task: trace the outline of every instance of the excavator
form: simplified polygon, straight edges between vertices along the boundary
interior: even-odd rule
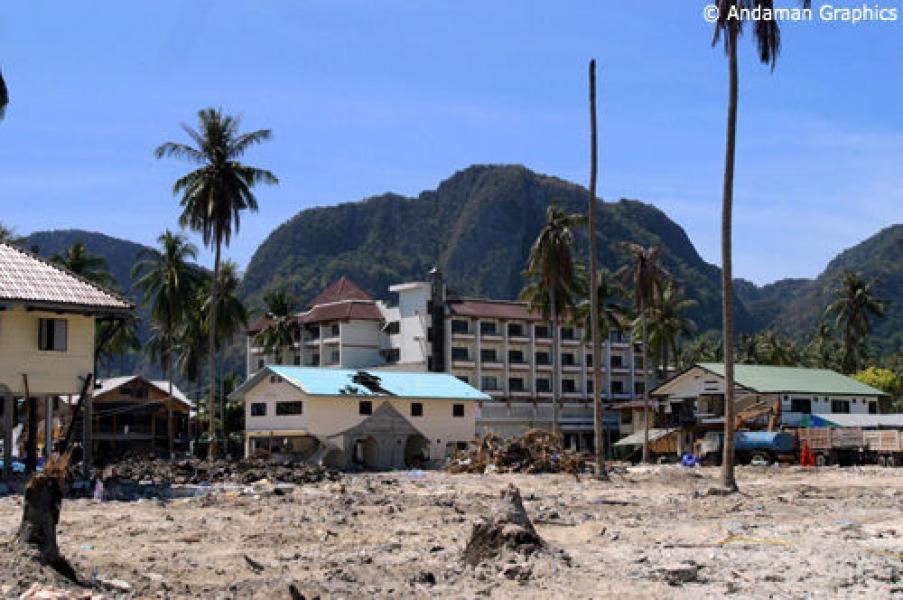
[[[773,432],[777,430],[781,412],[781,401],[779,397],[771,404],[763,401],[759,401],[751,405],[736,415],[734,427],[735,431],[741,430],[747,423],[767,414],[769,415],[767,429],[768,432]]]

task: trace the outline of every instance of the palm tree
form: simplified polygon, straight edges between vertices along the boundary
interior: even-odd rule
[[[729,64],[729,90],[725,158],[722,197],[721,249],[722,257],[722,306],[725,388],[725,428],[721,483],[725,490],[737,490],[734,469],[734,359],[733,354],[734,324],[733,320],[732,223],[733,190],[738,102],[738,72],[737,45],[745,16],[749,14],[754,21],[754,37],[757,44],[759,60],[774,69],[780,48],[780,33],[777,21],[772,18],[759,18],[764,14],[769,14],[774,0],[717,0],[718,16],[712,42],[713,47],[722,37]],[[804,7],[808,8],[810,0],[803,0]]]
[[[840,346],[827,319],[823,317],[816,326],[811,339],[809,343],[804,350],[807,362],[811,367],[830,369],[840,369]]]
[[[582,330],[584,341],[591,343],[594,375],[593,379],[594,403],[601,405],[601,371],[603,364],[606,370],[606,397],[611,398],[612,391],[611,370],[611,348],[610,331],[614,329],[620,331],[624,329],[627,316],[627,309],[617,301],[625,297],[625,291],[606,268],[597,269],[595,280],[595,294],[577,304],[574,310],[574,324]],[[592,334],[594,318],[596,320],[598,334],[595,339]],[[604,443],[604,438],[599,431],[596,436],[597,444]],[[593,298],[595,298],[596,310],[592,309]],[[595,372],[598,367],[600,372],[597,380]],[[599,449],[597,445],[596,450],[598,455]]]
[[[135,315],[131,314],[125,317],[109,320],[101,320],[97,322],[98,333],[97,338],[108,342],[96,349],[97,359],[100,363],[106,362],[110,363],[117,354],[121,357],[141,349],[141,342],[138,336],[138,319]],[[108,375],[111,370],[108,363]]]
[[[661,266],[660,259],[662,247],[657,245],[646,248],[633,242],[621,242],[621,247],[629,254],[629,262],[618,270],[615,276],[631,289],[643,343],[642,350],[644,418],[644,441],[642,457],[643,463],[648,462],[648,436],[649,424],[648,377],[647,324],[649,312],[661,298],[664,282],[671,277],[667,270]]]
[[[299,324],[294,314],[295,298],[286,292],[281,290],[268,292],[263,298],[266,305],[266,314],[267,324],[255,337],[255,342],[263,348],[264,354],[275,354],[275,364],[282,364],[283,351],[285,347],[290,347],[294,344],[299,332]]]
[[[863,364],[865,339],[871,332],[870,317],[879,318],[885,315],[887,303],[875,296],[875,281],[866,279],[858,274],[850,271],[844,271],[841,276],[840,284],[832,291],[836,299],[826,309],[826,316],[834,316],[836,329],[841,332],[841,367],[844,373],[851,374],[859,370]]]
[[[207,289],[202,309],[209,331],[210,325],[210,320],[215,314],[216,346],[219,356],[219,367],[220,375],[218,379],[213,380],[212,385],[216,394],[217,381],[222,382],[224,376],[226,348],[237,333],[247,328],[248,320],[248,311],[238,296],[238,290],[240,283],[238,264],[227,259],[221,266],[218,285],[217,306],[215,310],[211,310],[213,298],[211,289]],[[225,404],[219,401],[220,422],[224,422]]]
[[[226,114],[218,109],[208,108],[198,112],[200,131],[183,124],[184,129],[196,146],[167,141],[154,151],[157,158],[168,156],[186,160],[200,166],[174,182],[173,193],[181,196],[180,204],[183,210],[179,224],[200,232],[205,246],[215,248],[214,269],[211,288],[212,306],[217,307],[218,286],[221,263],[222,245],[229,246],[233,232],[239,232],[241,213],[246,210],[256,212],[258,204],[252,190],[258,184],[275,184],[279,181],[271,171],[242,164],[239,160],[250,147],[272,138],[268,129],[239,134],[240,119]],[[216,378],[217,318],[210,320],[208,336],[209,377],[212,385]],[[211,458],[216,458],[217,452],[213,419],[211,419]],[[209,392],[211,411],[215,400],[215,386],[211,385]]]
[[[185,321],[189,319],[189,300],[196,286],[196,270],[191,262],[197,258],[197,248],[182,235],[173,233],[167,229],[157,239],[160,249],[142,249],[138,255],[138,261],[132,269],[132,277],[137,279],[133,286],[142,293],[142,304],[150,309],[150,315],[154,322],[153,340],[148,346],[151,356],[158,360],[168,378],[167,423],[169,457],[174,457],[174,442],[172,396],[174,360],[179,332]]]
[[[8,106],[9,100],[8,90],[2,75],[2,71],[0,71],[0,120],[4,119],[6,107]]]
[[[77,241],[64,252],[52,254],[50,261],[63,267],[82,278],[104,287],[112,287],[116,284],[108,269],[108,263],[103,257],[94,255],[89,252],[85,244],[81,241]]]
[[[552,383],[553,433],[558,433],[560,428],[558,420],[559,404],[559,325],[562,315],[574,305],[574,298],[578,296],[580,281],[580,265],[574,260],[575,242],[575,228],[584,221],[582,215],[568,214],[553,203],[547,208],[545,225],[532,245],[524,275],[529,282],[521,292],[520,298],[528,302],[531,309],[540,312],[546,321],[551,321],[553,330]]]
[[[680,354],[680,364],[682,368],[686,368],[701,362],[718,362],[723,360],[723,347],[718,339],[712,336],[703,334],[698,336],[689,342],[682,350]]]
[[[664,379],[667,375],[670,354],[677,364],[679,353],[678,346],[679,340],[692,334],[697,329],[694,321],[683,314],[699,305],[696,300],[686,298],[682,290],[672,280],[667,280],[661,290],[661,295],[656,303],[649,310],[648,336],[649,352],[660,358],[663,371]]]
[[[24,246],[28,240],[24,237],[18,236],[13,228],[4,225],[0,222],[0,243],[4,243],[12,245]]]

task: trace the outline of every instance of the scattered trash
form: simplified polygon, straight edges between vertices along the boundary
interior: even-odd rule
[[[264,566],[250,557],[245,553],[244,559],[249,568],[256,573],[260,573],[264,570]]]
[[[452,460],[446,468],[450,473],[474,473],[511,472],[534,473],[579,473],[585,471],[593,460],[590,454],[576,452],[563,447],[563,439],[561,435],[534,428],[521,436],[505,439],[494,433],[487,433],[476,442],[476,447],[469,451],[465,456]]]
[[[92,551],[94,550],[94,546],[89,544],[85,544],[80,547],[80,550],[85,551]]]

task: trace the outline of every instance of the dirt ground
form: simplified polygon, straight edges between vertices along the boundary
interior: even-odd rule
[[[691,469],[670,465],[628,468],[606,483],[564,475],[452,475],[440,472],[406,472],[348,475],[339,482],[240,490],[182,499],[129,502],[65,501],[59,531],[60,547],[81,574],[125,581],[131,591],[106,593],[111,597],[174,598],[291,598],[291,584],[304,598],[408,597],[585,598],[615,595],[621,598],[790,598],[903,597],[903,470],[874,467],[803,470],[797,467],[738,468],[740,495],[706,495],[717,477],[716,469]],[[528,512],[548,549],[529,557],[510,556],[471,568],[460,560],[472,526],[510,482],[519,487]],[[21,498],[0,498],[0,539],[11,537],[20,519]],[[16,597],[28,584],[0,571],[0,597]]]

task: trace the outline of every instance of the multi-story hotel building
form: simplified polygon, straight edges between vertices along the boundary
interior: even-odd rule
[[[432,272],[430,282],[412,282],[390,286],[389,291],[398,296],[395,306],[375,299],[344,276],[332,284],[298,315],[300,335],[293,348],[285,348],[281,357],[265,356],[255,342],[255,336],[267,323],[263,318],[249,328],[247,344],[248,376],[270,363],[352,368],[448,371],[492,397],[477,409],[477,433],[493,430],[503,435],[514,435],[532,427],[551,428],[553,415],[552,325],[522,302],[460,298],[448,292],[439,272]],[[568,323],[560,325],[559,394],[559,424],[569,443],[581,449],[593,447],[592,351],[582,331]],[[613,330],[604,346],[602,399],[608,405],[643,397],[644,376],[640,344],[631,344],[626,335]],[[616,432],[618,425],[617,411],[605,413],[606,430]],[[656,371],[648,365],[645,373],[651,388],[655,383]]]

